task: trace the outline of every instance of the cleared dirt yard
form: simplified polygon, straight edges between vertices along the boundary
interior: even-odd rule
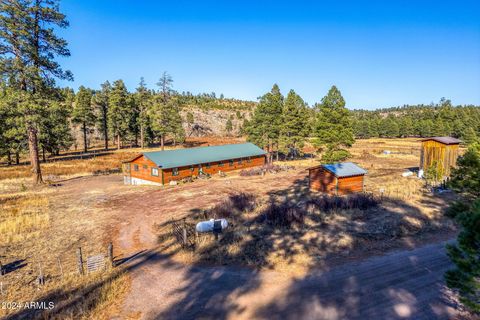
[[[182,265],[196,263],[245,265],[261,269],[275,269],[283,272],[286,277],[302,275],[329,269],[347,262],[361,260],[373,255],[380,255],[393,249],[412,248],[422,244],[450,239],[456,234],[455,226],[441,214],[454,195],[448,193],[433,195],[423,190],[423,182],[415,178],[400,177],[404,169],[418,165],[417,140],[412,140],[358,141],[352,149],[353,159],[369,171],[366,182],[367,190],[378,196],[383,192],[384,199],[377,206],[367,210],[338,210],[329,213],[305,215],[305,224],[289,228],[261,223],[243,225],[244,221],[255,219],[270,200],[300,204],[318,196],[307,192],[306,167],[318,163],[315,159],[287,162],[296,169],[264,176],[242,177],[236,174],[165,188],[123,186],[121,175],[88,176],[57,182],[49,186],[33,189],[24,181],[3,179],[0,183],[4,191],[1,198],[2,212],[0,227],[4,240],[1,245],[0,261],[5,265],[16,261],[17,267],[2,278],[7,299],[13,301],[51,298],[79,303],[81,307],[65,307],[73,319],[80,310],[103,317],[107,314],[128,314],[134,318],[145,311],[140,308],[128,308],[135,299],[141,299],[141,271],[123,275],[120,282],[109,272],[79,278],[76,274],[75,249],[81,245],[85,256],[105,251],[110,240],[114,243],[114,254],[117,261],[131,257],[130,263],[135,263],[135,254],[155,253],[173,264]],[[254,210],[241,212],[237,222],[219,243],[214,243],[211,236],[204,238],[201,251],[183,250],[168,237],[169,221],[198,215],[240,192],[254,195],[257,206]],[[79,300],[79,293],[105,290],[92,296],[103,296],[103,302],[86,304]],[[44,287],[35,283],[40,263],[46,279]],[[373,237],[360,235],[359,230],[367,230],[372,227],[380,233]],[[131,279],[132,290],[124,306],[121,297],[129,288]],[[401,153],[382,154],[383,149]],[[62,277],[57,257],[61,262],[63,273]],[[61,180],[66,176],[58,175],[54,180]],[[233,234],[235,241],[226,241]],[[35,217],[35,223],[31,223],[30,217]],[[101,289],[108,286],[114,290]]]

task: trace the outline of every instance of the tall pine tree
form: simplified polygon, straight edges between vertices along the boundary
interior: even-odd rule
[[[309,116],[306,104],[303,100],[294,90],[290,90],[285,100],[282,115],[282,123],[280,133],[280,148],[287,156],[296,157],[300,154],[306,138],[310,132],[309,131]]]
[[[244,129],[246,131],[248,140],[260,146],[268,151],[268,161],[272,162],[273,158],[273,154],[276,150],[278,153],[279,140],[282,123],[283,101],[284,99],[277,84],[274,84],[270,92],[262,96],[252,116],[252,118]]]
[[[315,144],[318,148],[324,152],[322,157],[323,161],[329,162],[340,161],[345,159],[349,156],[349,152],[345,149],[352,146],[354,142],[353,127],[350,112],[345,106],[345,102],[339,90],[333,85],[327,95],[322,99],[321,103],[316,105],[317,112],[315,126],[314,130]]]
[[[99,129],[102,133],[104,141],[104,149],[108,151],[109,145],[109,128],[108,124],[109,114],[109,99],[112,88],[108,80],[101,85],[101,89],[94,94],[93,102],[96,108],[96,112],[97,116],[96,116]]]
[[[127,134],[129,130],[129,121],[130,113],[129,94],[123,80],[116,80],[113,84],[113,86],[110,92],[109,99],[108,127],[116,141],[117,149],[121,149],[122,140]]]
[[[88,150],[88,134],[90,130],[91,126],[95,124],[96,119],[93,105],[92,100],[93,95],[92,90],[88,89],[81,85],[76,96],[72,117],[73,122],[80,125],[82,132],[83,136],[84,152],[86,153]]]
[[[32,1],[14,0],[2,0],[0,4],[0,68],[3,78],[7,78],[9,83],[16,91],[16,99],[27,131],[29,151],[34,183],[43,183],[39,159],[38,134],[40,117],[48,104],[55,78],[71,80],[72,76],[70,72],[65,72],[55,60],[57,56],[64,57],[70,55],[66,41],[55,34],[58,29],[67,27],[68,23],[64,15],[59,10],[58,0],[36,0]]]

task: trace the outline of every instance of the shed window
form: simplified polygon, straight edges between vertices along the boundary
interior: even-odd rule
[[[234,160],[229,160],[229,166],[234,166]]]
[[[139,171],[139,167],[138,164],[134,164],[134,171]]]
[[[158,168],[152,168],[151,171],[151,175],[154,176],[159,176]]]
[[[173,168],[172,171],[172,175],[174,176],[178,176],[179,175],[179,171],[178,168]]]

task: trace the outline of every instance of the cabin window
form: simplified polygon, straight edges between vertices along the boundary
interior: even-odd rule
[[[238,162],[239,165],[242,165],[242,159],[239,159]]]
[[[210,163],[206,163],[206,168],[208,168],[206,169],[211,168],[211,164]]]
[[[174,176],[178,176],[179,175],[179,171],[178,168],[173,168],[172,171],[172,175]]]
[[[134,171],[139,171],[139,167],[138,164],[134,164]]]
[[[248,157],[247,159],[247,163],[251,163],[252,161],[251,157]]]
[[[229,166],[234,166],[234,160],[229,160]]]
[[[158,168],[152,168],[151,170],[151,174],[152,176],[156,176],[158,177],[159,175]]]
[[[223,167],[224,163],[223,162],[219,162],[218,165],[219,167]]]

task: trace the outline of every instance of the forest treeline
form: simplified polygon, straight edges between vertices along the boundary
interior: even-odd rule
[[[438,103],[427,105],[407,105],[400,107],[382,109],[378,109],[373,111],[359,110],[353,110],[355,137],[360,138],[383,137],[418,137],[441,136],[451,136],[462,139],[467,143],[474,141],[480,136],[480,107],[471,105],[463,106],[453,106],[450,100],[443,98]]]
[[[242,116],[244,111],[250,112],[255,106],[255,102],[226,98],[222,94],[218,97],[213,93],[195,95],[189,92],[178,93],[172,89],[173,78],[165,72],[160,78],[155,89],[148,89],[144,80],[140,79],[138,87],[132,92],[128,90],[123,80],[106,81],[97,90],[80,86],[76,93],[72,88],[51,88],[49,98],[38,112],[36,123],[38,143],[41,158],[45,159],[48,155],[56,155],[77,145],[73,129],[78,129],[82,136],[82,150],[88,152],[94,132],[98,132],[104,141],[104,148],[128,146],[144,146],[159,143],[163,147],[166,137],[175,143],[185,140],[184,122],[193,125],[195,121],[192,112],[187,112],[185,119],[180,118],[180,110],[194,107],[203,110],[235,110],[238,118]],[[16,90],[9,85],[7,81],[0,83],[0,155],[9,163],[18,163],[21,155],[28,150],[28,140],[24,111],[19,105],[22,102],[17,99]],[[226,132],[232,131],[230,118],[225,125]]]

